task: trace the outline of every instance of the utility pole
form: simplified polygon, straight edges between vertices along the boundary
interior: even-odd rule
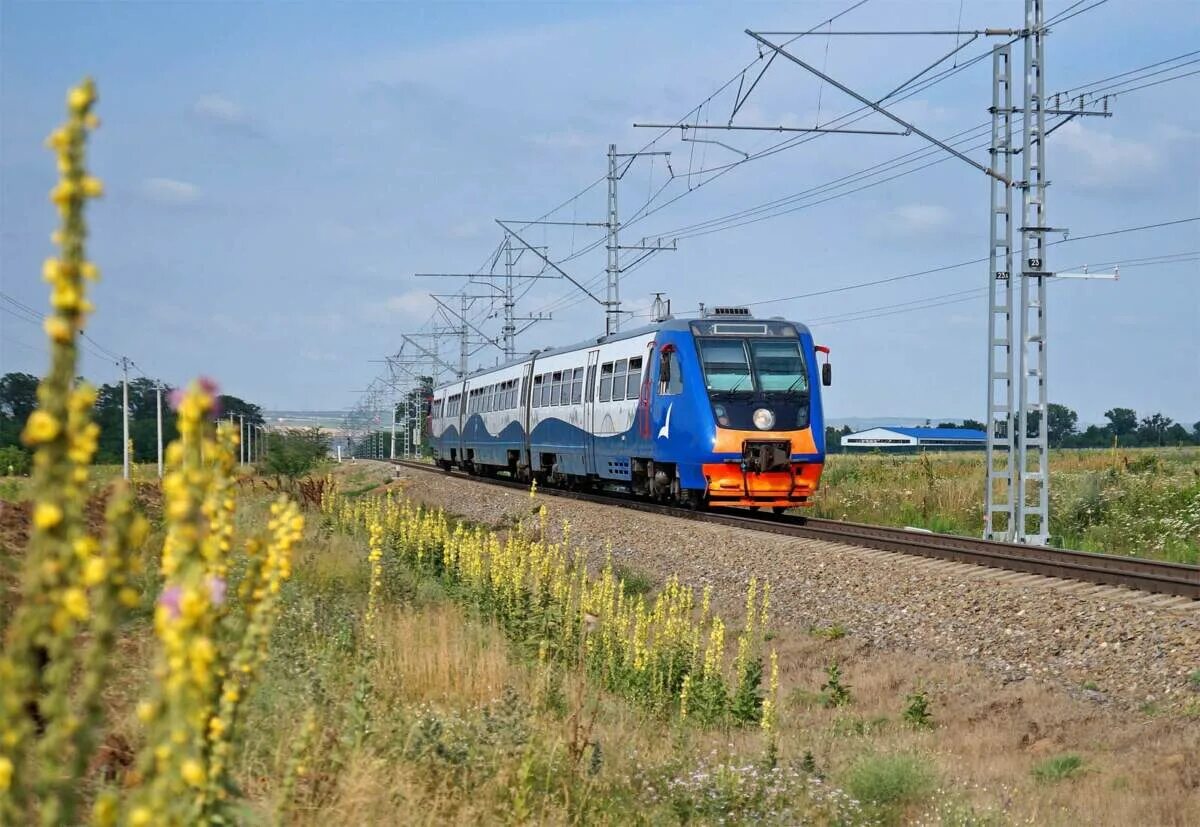
[[[657,245],[647,246],[644,240],[642,244],[631,247],[621,247],[619,243],[618,183],[638,157],[661,155],[670,157],[670,151],[652,151],[628,153],[616,153],[616,144],[610,144],[608,148],[607,197],[606,222],[607,236],[606,297],[605,302],[606,334],[618,333],[620,326],[620,295],[619,284],[622,271],[619,261],[621,249],[632,249],[649,251],[646,255],[662,250],[675,250],[676,246],[674,240],[670,246],[663,245],[660,240]],[[618,159],[629,158],[621,170]]]
[[[162,385],[160,381],[156,388],[156,413],[157,435],[157,465],[158,475],[160,479],[164,476],[163,435],[162,406]]]
[[[238,414],[239,424],[239,465],[245,465],[245,419],[244,414]]]
[[[130,468],[131,460],[129,448],[129,411],[128,388],[128,369],[131,362],[127,357],[122,356],[120,363],[123,375],[122,380],[122,412],[123,434],[122,450],[123,464],[123,479],[130,480]]]
[[[995,176],[991,176],[989,280],[987,422],[984,534],[985,539],[1007,539],[1014,528],[1014,497],[1016,493],[1014,393],[1012,364],[1013,350],[1013,251],[1012,188]],[[1016,153],[1012,143],[1012,82],[1011,47],[1008,43],[993,47],[993,67],[992,122],[990,155],[993,169],[1008,180],[1012,180],[1012,156]]]
[[[1046,286],[1052,277],[1094,278],[1088,274],[1056,274],[1047,269],[1045,233],[1056,231],[1046,223],[1045,141],[1049,134],[1077,116],[1110,116],[1105,96],[1102,111],[1089,111],[1082,95],[1076,107],[1061,108],[1057,94],[1053,108],[1045,105],[1044,72],[1044,41],[1047,33],[1042,0],[1026,0],[1023,28],[956,32],[925,32],[931,34],[1010,37],[993,51],[991,159],[987,167],[885,108],[882,103],[916,79],[912,78],[879,100],[871,100],[842,84],[757,33],[746,31],[758,42],[905,129],[904,134],[915,134],[986,174],[990,180],[990,238],[988,284],[988,363],[985,501],[985,538],[1042,545],[1049,541],[1049,492]],[[1013,187],[1022,192],[1020,286],[1019,297],[1013,295]],[[1023,105],[1019,109],[1012,106],[1011,44],[1021,39],[1024,48]],[[1023,114],[1021,147],[1013,148],[1012,115]],[[1012,155],[1022,154],[1022,177],[1014,180]],[[930,66],[922,75],[964,47],[956,42],[955,49]],[[920,34],[916,32],[845,32],[837,34]],[[1047,113],[1062,119],[1047,131],[1045,121]],[[733,113],[746,101],[741,95]],[[817,127],[809,131],[837,131]],[[1035,434],[1028,433],[1036,420]]]
[[[396,435],[397,403],[394,396],[391,405],[390,442],[390,446],[389,459],[396,459]]]
[[[608,146],[607,204],[606,217],[607,230],[606,303],[606,335],[619,331],[620,320],[619,279],[620,275],[619,260],[619,226],[617,185],[618,181],[616,147],[614,143]]]
[[[1046,289],[1049,273],[1045,256],[1046,210],[1044,80],[1044,37],[1043,0],[1025,0],[1024,65],[1024,112],[1022,158],[1021,278],[1019,324],[1020,337],[1017,442],[1018,459],[1015,519],[1016,540],[1044,546],[1049,540],[1048,499],[1049,490],[1046,325]],[[1030,414],[1037,414],[1037,434],[1029,435]]]

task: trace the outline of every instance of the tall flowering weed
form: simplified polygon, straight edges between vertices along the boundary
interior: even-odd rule
[[[51,240],[60,249],[43,266],[43,278],[49,283],[51,311],[43,324],[49,341],[50,370],[37,389],[38,407],[28,418],[21,440],[33,450],[33,514],[19,604],[5,632],[0,665],[0,823],[28,823],[35,801],[42,824],[75,823],[81,799],[79,780],[95,747],[101,717],[100,693],[109,675],[115,632],[125,610],[139,602],[128,577],[136,563],[132,552],[146,537],[147,524],[133,509],[130,491],[119,485],[110,497],[105,530],[99,535],[89,533],[84,517],[89,465],[96,450],[98,426],[90,420],[96,390],[76,381],[78,341],[92,308],[87,298],[87,285],[99,278],[98,268],[86,258],[85,203],[102,194],[102,184],[85,170],[86,136],[99,125],[93,110],[97,98],[94,84],[87,79],[67,95],[67,122],[52,133],[46,143],[56,156],[60,177],[50,194],[61,221]]]
[[[564,524],[560,541],[550,540],[544,505],[504,535],[479,527],[453,524],[443,511],[423,508],[391,495],[362,498],[347,497],[330,478],[324,486],[321,509],[328,525],[349,534],[367,534],[372,594],[385,564],[406,565],[440,578],[460,600],[498,622],[512,640],[538,654],[539,659],[583,667],[605,687],[651,709],[709,725],[723,723],[772,725],[775,705],[763,703],[763,633],[769,619],[767,590],[752,581],[747,594],[747,614],[732,661],[726,654],[725,621],[711,612],[709,591],[704,592],[698,608],[695,591],[671,576],[652,601],[628,594],[609,560],[597,574],[589,574],[584,553],[570,544],[570,524]],[[374,596],[367,610],[371,619],[376,613]]]
[[[128,611],[142,602],[134,583],[144,580],[140,554],[150,528],[121,483],[111,492],[102,532],[90,533],[85,518],[86,486],[99,428],[90,419],[96,391],[76,381],[78,339],[92,309],[85,288],[99,273],[85,255],[84,204],[102,193],[102,184],[87,174],[84,162],[87,133],[97,127],[95,86],[89,79],[68,94],[68,121],[48,138],[62,176],[50,194],[62,221],[52,240],[61,250],[42,269],[51,287],[51,313],[45,321],[52,363],[38,390],[38,408],[30,415],[21,439],[34,450],[33,513],[20,597],[5,631],[0,663],[0,824],[83,824],[82,806],[90,799],[92,824],[169,825],[233,823],[230,801],[235,789],[230,776],[239,711],[267,655],[267,644],[279,613],[281,584],[290,576],[292,549],[304,530],[298,506],[283,496],[272,504],[267,524],[257,535],[241,540],[235,534],[237,433],[215,426],[216,387],[203,379],[173,397],[180,437],[166,449],[169,472],[163,480],[165,534],[159,568],[164,579],[155,604],[153,631],[158,647],[151,695],[137,707],[146,732],[138,770],[124,779],[123,789],[90,790],[87,768],[104,729],[102,700],[114,668],[115,644]]]

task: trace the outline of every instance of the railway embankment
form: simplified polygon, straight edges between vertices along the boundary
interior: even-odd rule
[[[554,497],[542,497],[555,532],[567,520],[573,540],[599,565],[609,552],[617,565],[657,581],[675,572],[684,582],[713,588],[715,601],[733,607],[751,576],[772,582],[774,623],[782,630],[847,641],[864,651],[903,653],[935,663],[960,662],[998,686],[1044,684],[1094,704],[1154,711],[1197,702],[1196,670],[1200,669],[1200,601],[1181,606],[1178,599],[858,548],[839,543],[784,537]],[[401,468],[395,472],[411,498],[491,526],[505,525],[532,507],[529,495],[461,478]]]

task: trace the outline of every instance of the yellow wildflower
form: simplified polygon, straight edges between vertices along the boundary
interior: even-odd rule
[[[85,564],[83,577],[84,583],[88,586],[94,586],[103,582],[107,572],[107,563],[102,557],[93,557]]]
[[[9,789],[13,772],[13,765],[10,759],[6,757],[0,756],[0,791],[5,791]]]
[[[194,759],[189,759],[184,761],[181,767],[181,772],[182,776],[187,783],[195,787],[200,787],[204,783],[206,776],[203,767],[199,761]]]
[[[99,268],[92,262],[85,262],[80,265],[80,273],[84,278],[94,282],[99,280],[100,276]]]
[[[85,83],[71,89],[68,95],[67,102],[70,109],[74,112],[80,114],[84,113],[91,105],[95,100],[96,95],[93,87],[89,84]]]
[[[60,523],[63,518],[63,513],[61,508],[57,504],[46,502],[39,502],[35,508],[33,518],[34,525],[39,529],[46,530],[52,528]]]
[[[151,823],[153,817],[149,808],[144,806],[133,808],[129,818],[130,827],[145,827]]]
[[[49,283],[53,283],[64,275],[64,269],[60,260],[52,257],[48,259],[44,262],[42,271],[43,279]]]
[[[64,320],[57,316],[50,316],[45,319],[43,326],[48,336],[56,343],[66,343],[70,341],[73,333],[71,326]]]
[[[51,414],[39,408],[29,415],[22,437],[26,445],[34,445],[49,442],[58,436],[61,430],[61,426],[58,420]]]
[[[87,619],[89,606],[86,593],[82,588],[76,587],[71,587],[64,592],[63,599],[63,605],[69,615],[78,620]]]
[[[103,184],[101,180],[92,176],[88,176],[82,179],[82,189],[84,197],[97,198],[103,196]]]

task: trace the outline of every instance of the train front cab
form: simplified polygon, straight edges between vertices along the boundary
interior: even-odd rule
[[[691,323],[689,332],[665,331],[659,338],[655,365],[659,372],[653,404],[653,421],[660,424],[656,441],[656,461],[675,461],[681,488],[692,498],[714,506],[770,507],[779,510],[807,505],[819,485],[825,452],[820,384],[828,385],[831,377],[829,364],[818,365],[816,351],[828,354],[828,348],[814,347],[810,333],[800,325],[775,320],[734,322],[702,320]]]

